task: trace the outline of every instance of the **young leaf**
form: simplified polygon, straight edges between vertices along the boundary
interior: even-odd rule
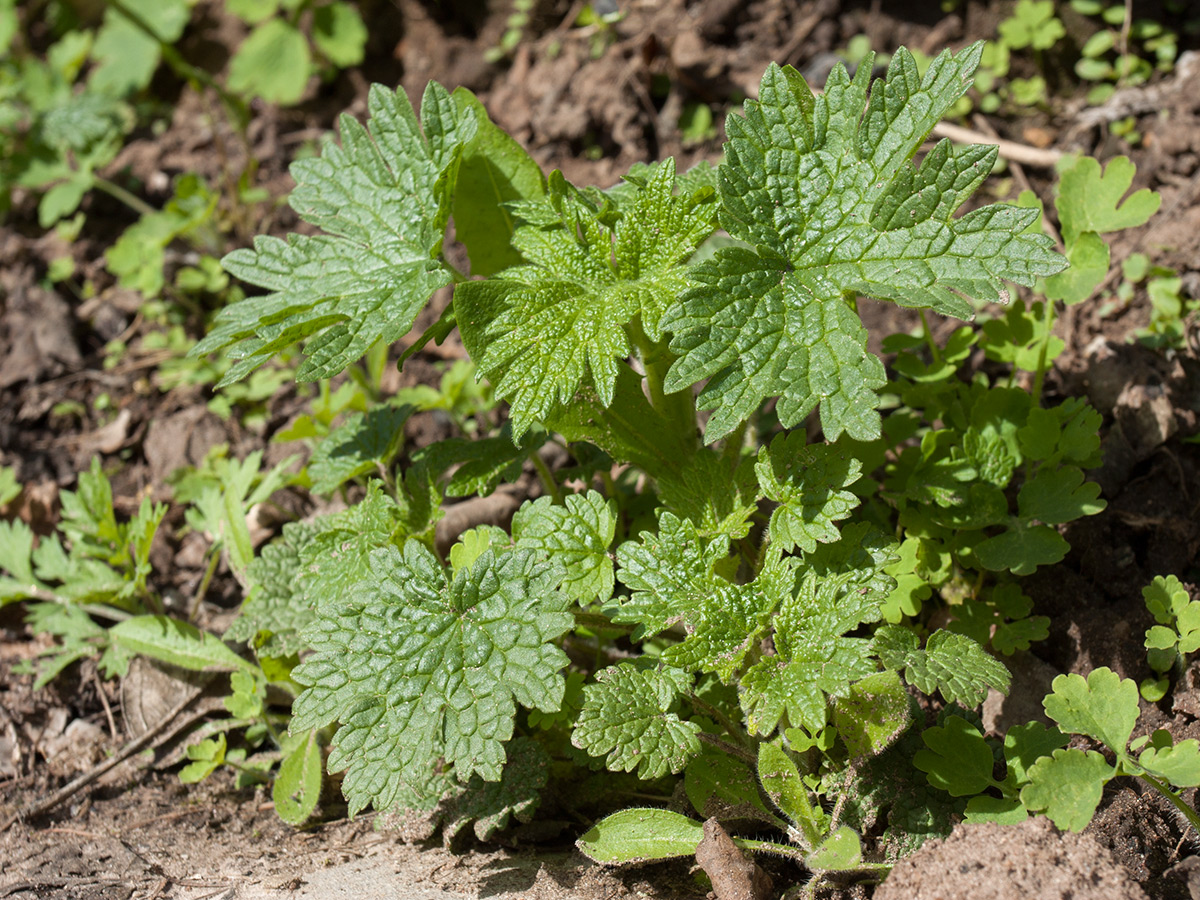
[[[316,730],[310,730],[284,758],[272,789],[272,796],[277,814],[284,822],[298,827],[311,817],[320,798],[323,772],[323,758]]]
[[[992,776],[994,760],[992,751],[976,727],[959,716],[952,715],[947,717],[942,725],[927,729],[921,734],[926,747],[914,756],[913,763],[918,769],[926,773],[930,784],[956,797],[977,795],[996,784]]]
[[[404,437],[403,426],[414,410],[411,406],[379,405],[365,413],[353,413],[346,417],[345,421],[316,445],[308,463],[308,471],[312,481],[312,490],[317,493],[330,494],[345,482],[362,475],[386,469],[399,451]]]
[[[545,178],[537,164],[515,140],[492,122],[478,99],[467,88],[457,87],[451,96],[460,109],[473,111],[477,125],[475,136],[465,144],[454,200],[453,213],[456,238],[466,246],[470,258],[472,275],[489,276],[523,261],[521,255],[511,244],[516,225],[513,213],[505,204],[519,200],[536,201],[545,196]]]
[[[1018,495],[1019,514],[1026,519],[1035,519],[1047,524],[1060,524],[1086,516],[1097,514],[1107,506],[1106,501],[1099,499],[1100,485],[1093,482],[1085,482],[1083,472],[1075,466],[1042,467],[1035,476],[1023,485]]]
[[[1030,781],[1021,791],[1020,798],[1025,807],[1034,811],[1042,811],[1062,830],[1081,831],[1091,820],[1102,796],[1104,786],[1117,772],[1099,752],[1074,749],[1056,749],[1050,757],[1043,757],[1028,770]]]
[[[960,295],[1000,300],[1002,278],[1032,287],[1035,276],[1061,271],[1065,264],[1045,236],[1021,233],[1038,212],[999,205],[985,206],[957,219],[951,217],[991,170],[995,149],[939,144],[916,169],[910,161],[930,131],[966,90],[983,48],[980,42],[956,54],[939,54],[921,79],[912,55],[900,48],[893,57],[886,79],[875,84],[867,101],[872,57],[865,58],[852,81],[839,64],[829,76],[824,94],[816,97],[795,69],[770,66],[761,82],[758,100],[745,103],[745,115],[727,118],[726,162],[720,167],[721,223],[731,235],[753,246],[724,248],[691,271],[696,286],[684,294],[664,325],[675,334],[670,347],[678,356],[665,385],[671,392],[710,378],[700,397],[702,408],[714,410],[705,435],[709,442],[727,434],[766,398],[779,394],[778,415],[785,427],[795,426],[818,404],[827,440],[843,434],[867,441],[881,434],[876,392],[885,382],[883,366],[866,348],[866,331],[846,298],[860,294],[968,318],[973,309]]]
[[[1059,675],[1052,681],[1052,693],[1046,696],[1043,703],[1047,715],[1068,733],[1083,734],[1101,742],[1118,754],[1124,753],[1139,713],[1137,685],[1132,679],[1123,679],[1105,666],[1091,671],[1086,680],[1078,674]]]
[[[6,571],[8,575],[0,576],[0,606],[33,596],[46,586],[33,574],[32,557],[34,546],[34,536],[32,530],[19,519],[11,522],[0,520],[0,570]]]
[[[1054,750],[1065,748],[1070,739],[1058,729],[1053,727],[1048,728],[1040,722],[1030,722],[1023,725],[1010,727],[1005,736],[1003,752],[1006,760],[1009,778],[1019,783],[1029,780],[1028,771],[1042,756],[1050,756]]]
[[[426,782],[441,758],[454,767],[461,781],[477,772],[488,781],[499,780],[505,758],[504,743],[512,736],[517,704],[555,712],[563,697],[566,655],[551,642],[571,627],[573,618],[564,611],[568,601],[554,589],[563,576],[559,568],[524,550],[482,553],[471,568],[450,576],[429,550],[410,539],[402,552],[391,545],[371,554],[372,576],[342,602],[322,606],[306,637],[315,652],[293,671],[293,677],[307,688],[294,703],[292,732],[341,722],[328,763],[330,771],[347,770],[342,787],[353,814],[371,802],[378,810],[393,808],[408,789]]]
[[[165,616],[145,615],[128,618],[109,629],[109,636],[113,643],[129,651],[193,671],[256,671],[257,667],[240,657],[214,635],[201,631],[191,624]]]
[[[357,504],[342,512],[318,518],[315,522],[316,533],[297,544],[299,557],[292,598],[307,611],[322,605],[342,602],[359,582],[369,580],[372,574],[370,555],[374,550],[402,540],[404,535],[401,519],[402,510],[376,479],[368,483],[367,493]]]
[[[612,814],[596,824],[575,843],[578,849],[591,860],[602,865],[621,865],[693,855],[703,836],[702,824],[677,813],[662,809],[642,808],[631,808]]]
[[[877,630],[873,642],[873,648],[887,667],[903,671],[906,680],[927,695],[939,690],[947,701],[972,709],[983,701],[989,687],[1006,692],[1012,679],[1004,665],[985,652],[979,644],[964,635],[939,630],[930,635],[923,650],[919,648],[919,639],[914,633],[900,626],[885,625]]]
[[[547,199],[514,203],[509,207],[520,221],[511,241],[528,264],[509,268],[487,283],[467,282],[455,289],[457,319],[488,322],[486,330],[462,330],[470,354],[511,404],[514,435],[519,438],[533,423],[543,421],[555,407],[569,403],[588,375],[604,408],[612,404],[620,361],[633,352],[625,327],[636,318],[651,341],[662,339],[661,319],[684,285],[684,268],[680,265],[714,229],[713,190],[704,187],[692,195],[675,195],[675,162],[668,157],[626,202],[601,208],[556,173],[551,174]]]
[[[302,551],[323,533],[318,523],[291,522],[284,525],[282,536],[262,547],[247,569],[250,590],[236,618],[223,635],[224,640],[254,642],[258,656],[286,657],[307,648],[299,635],[312,619],[312,609],[298,588],[298,581],[302,573]]]
[[[1012,518],[1005,531],[983,541],[973,549],[981,567],[990,571],[1008,570],[1017,575],[1030,575],[1041,565],[1050,565],[1063,560],[1070,546],[1053,527],[1043,524],[1033,524],[1022,519]]]
[[[583,605],[597,599],[605,603],[612,595],[614,583],[613,564],[607,550],[614,539],[617,517],[615,502],[593,491],[582,494],[572,494],[565,497],[563,506],[555,506],[547,496],[523,505],[513,517],[512,533],[517,547],[540,551],[547,556],[560,562],[566,572],[563,590]]]
[[[623,663],[597,673],[596,683],[584,687],[584,702],[572,736],[572,743],[595,757],[606,756],[606,765],[610,771],[636,771],[640,779],[656,779],[668,772],[679,773],[700,750],[697,723],[681,718],[673,709],[682,691],[690,688],[691,676],[677,669],[640,669],[631,664]]]
[[[808,791],[794,762],[788,754],[774,742],[764,742],[759,745],[757,768],[759,778],[767,795],[785,816],[798,827],[806,849],[811,849],[817,846],[828,827],[828,819],[819,808],[814,809],[809,797]]]
[[[1161,203],[1161,196],[1147,189],[1140,189],[1121,201],[1132,183],[1136,168],[1127,157],[1119,156],[1110,160],[1102,172],[1100,163],[1095,158],[1080,156],[1069,163],[1060,173],[1058,191],[1055,203],[1059,216],[1064,243],[1070,245],[1084,232],[1106,233],[1142,225],[1157,211]]]
[[[909,726],[913,718],[910,699],[898,675],[892,671],[884,671],[866,677],[852,685],[846,695],[838,699],[833,709],[833,721],[839,736],[846,745],[852,761],[857,762],[880,754],[896,740]]]
[[[714,574],[712,566],[727,554],[728,538],[701,539],[694,524],[662,512],[658,535],[642,532],[640,542],[626,542],[617,550],[621,581],[631,589],[630,597],[613,610],[612,621],[638,623],[635,640],[653,636],[676,622],[683,624],[688,637],[663,651],[663,661],[688,671],[700,670],[715,672],[727,683],[744,658],[765,634],[771,612],[779,600],[774,591],[764,587],[769,579],[761,577],[752,585],[735,585]]]
[[[862,852],[860,836],[848,826],[841,826],[829,835],[805,860],[805,865],[815,872],[854,870],[862,864]]]
[[[840,537],[835,521],[848,517],[860,501],[857,495],[843,489],[858,480],[862,467],[860,462],[831,443],[806,446],[806,434],[800,430],[775,437],[770,445],[760,450],[755,468],[763,492],[767,498],[780,504],[772,513],[769,525],[770,539],[785,553],[799,547],[807,552],[814,552],[818,543],[832,543]]]
[[[1191,603],[1189,593],[1176,576],[1156,576],[1151,583],[1141,591],[1147,609],[1160,625],[1172,625],[1176,619]]]
[[[248,97],[258,97],[270,103],[290,105],[300,101],[308,81],[311,59],[308,41],[293,24],[281,18],[272,18],[257,26],[240,45],[230,63],[228,85],[230,90]]]
[[[292,344],[311,337],[297,376],[302,382],[331,377],[362,356],[377,341],[393,342],[406,333],[434,291],[452,281],[450,271],[438,259],[462,146],[475,132],[474,118],[458,110],[443,87],[431,82],[422,101],[422,129],[403,90],[393,92],[375,84],[368,95],[370,122],[367,128],[347,116],[341,119],[341,147],[327,139],[320,157],[298,161],[290,168],[297,185],[289,201],[303,219],[328,233],[315,236],[292,235],[287,241],[260,235],[252,248],[234,251],[222,261],[228,272],[272,292],[228,305],[217,316],[216,327],[190,353],[197,356],[228,347],[236,362],[219,384],[234,383]]]
[[[221,733],[215,738],[206,739],[187,746],[185,752],[188,759],[192,761],[179,772],[180,781],[185,784],[197,783],[205,779],[225,762],[227,746],[225,734]]]
[[[161,43],[172,44],[180,38],[190,17],[190,6],[183,0],[125,0],[124,8],[135,14],[154,33],[148,34],[130,20],[123,10],[111,5],[104,9],[104,19],[92,47],[92,57],[99,63],[88,79],[88,88],[117,98],[148,86],[161,58]]]
[[[1142,751],[1138,758],[1138,764],[1148,772],[1163,778],[1176,787],[1187,788],[1200,786],[1200,742],[1194,739],[1184,740],[1172,746],[1170,737],[1168,733],[1161,746],[1152,746]]]
[[[368,36],[367,29],[357,9],[349,3],[336,0],[325,6],[318,6],[313,12],[312,38],[314,43],[330,62],[342,69],[361,64],[364,56],[364,49]]]
[[[876,670],[867,638],[845,636],[863,623],[880,619],[882,603],[896,583],[882,571],[896,561],[892,543],[862,523],[846,528],[838,544],[819,545],[815,553],[767,566],[756,582],[773,602],[763,605],[769,611],[778,603],[779,611],[774,620],[776,654],[762,658],[743,676],[741,700],[751,734],[769,735],[786,711],[791,725],[802,725],[814,734],[826,724],[826,696],[843,696],[851,684]]]

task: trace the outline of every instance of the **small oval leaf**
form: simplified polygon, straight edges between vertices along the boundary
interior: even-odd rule
[[[631,808],[613,814],[600,821],[577,841],[577,847],[592,861],[606,865],[621,865],[693,855],[703,836],[702,824],[679,814],[667,810],[648,808]]]

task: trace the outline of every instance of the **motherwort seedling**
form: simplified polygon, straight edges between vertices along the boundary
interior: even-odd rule
[[[372,88],[367,126],[347,117],[316,158],[295,162],[292,206],[319,234],[261,238],[225,258],[228,272],[269,292],[223,309],[197,353],[228,349],[231,383],[303,340],[299,380],[331,379],[376,346],[402,339],[436,290],[453,285],[453,301],[403,357],[458,330],[468,354],[510,410],[501,429],[403,454],[401,434],[414,406],[382,399],[327,432],[307,469],[314,487],[362,498],[343,512],[287,527],[245,570],[252,591],[230,636],[249,641],[268,679],[300,687],[289,728],[305,748],[298,772],[324,742],[351,809],[428,809],[453,833],[473,822],[479,836],[530,818],[547,797],[578,797],[577,816],[603,811],[602,797],[667,797],[677,773],[697,814],[775,828],[779,838],[742,844],[787,854],[815,872],[878,874],[879,865],[948,830],[964,803],[932,790],[912,759],[922,748],[913,690],[969,710],[1010,680],[997,658],[1046,633],[1014,578],[1061,559],[1068,548],[1056,526],[1104,508],[1082,471],[1098,462],[1097,414],[1081,402],[1043,406],[1042,379],[1062,345],[1052,335],[1055,300],[1013,305],[981,333],[963,327],[940,346],[929,332],[892,337],[893,376],[871,350],[858,307],[867,298],[968,319],[985,303],[1008,300],[1005,280],[1031,289],[1067,267],[1032,209],[995,203],[956,214],[993,168],[996,148],[939,143],[913,163],[932,128],[968,87],[982,46],[939,55],[922,75],[903,49],[873,86],[869,59],[850,77],[840,65],[817,95],[792,68],[769,67],[756,98],[728,118],[725,162],[677,174],[673,160],[635,167],[612,189],[578,188],[557,171],[547,177],[468,92],[428,85],[418,118],[403,92]],[[701,825],[678,813],[637,808],[601,820],[580,843],[597,860],[620,862],[695,852]],[[1057,210],[1070,243],[1094,252],[1100,233],[1137,218],[1116,178],[1091,197],[1061,194]],[[529,496],[506,529],[480,523],[447,548],[436,526],[454,499],[490,494],[506,482]],[[1086,299],[1091,270],[1043,289],[1066,303]],[[449,220],[470,261],[469,273],[450,264],[443,247]],[[1010,375],[968,374],[974,346]],[[930,628],[927,614],[944,604],[946,628]],[[1075,181],[1100,183],[1102,172],[1083,166]]]

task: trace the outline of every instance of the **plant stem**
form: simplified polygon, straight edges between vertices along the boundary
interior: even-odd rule
[[[160,212],[145,201],[138,197],[119,185],[104,177],[93,174],[92,178],[94,186],[98,189],[114,198],[142,216],[151,216]]]
[[[932,331],[927,319],[925,310],[921,309],[919,313],[923,328],[924,337],[931,354],[931,359],[934,364],[939,364],[943,361],[941,351],[934,339]]]
[[[1176,792],[1172,791],[1169,786],[1150,774],[1143,772],[1138,776],[1161,794],[1186,818],[1196,832],[1200,835],[1200,815],[1183,801]]]
[[[702,743],[707,743],[745,762],[753,767],[757,766],[757,757],[746,749],[730,743],[709,733],[701,731],[696,735]]]
[[[529,458],[538,474],[554,505],[562,505],[562,495],[553,474],[545,462],[538,453],[535,451],[529,454]]]
[[[804,862],[806,854],[805,850],[773,842],[737,837],[732,837],[733,842],[741,849],[776,854]]]
[[[1032,394],[1034,406],[1039,406],[1045,377],[1048,367],[1047,355],[1056,315],[1056,301],[1046,300],[1043,315],[1045,326],[1045,331],[1039,347],[1038,362]]]
[[[189,605],[187,618],[189,622],[194,621],[197,612],[218,566],[220,557],[219,552],[214,548],[209,550],[209,563],[202,579]]]
[[[673,393],[667,393],[664,388],[666,376],[675,357],[667,347],[665,341],[654,343],[646,336],[639,321],[635,319],[629,327],[633,341],[644,366],[646,382],[652,407],[669,423],[669,427],[677,434],[686,436],[692,450],[698,447],[698,431],[694,396],[690,387]]]

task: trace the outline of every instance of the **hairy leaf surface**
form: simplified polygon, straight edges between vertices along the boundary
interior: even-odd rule
[[[656,779],[668,772],[679,773],[700,750],[698,724],[680,717],[674,709],[681,691],[690,687],[691,676],[676,669],[640,669],[629,662],[607,668],[596,675],[596,683],[584,687],[584,702],[572,738],[572,743],[594,756],[606,756],[606,766],[613,771],[636,771],[641,779]]]
[[[661,657],[669,664],[688,671],[701,670],[715,672],[727,682],[753,646],[765,635],[770,615],[779,599],[762,578],[749,585],[736,585],[715,574],[712,567],[727,554],[728,538],[722,535],[709,540],[700,537],[693,522],[681,520],[671,513],[662,513],[658,535],[642,532],[639,542],[626,542],[617,550],[621,581],[631,589],[631,595],[613,610],[613,621],[638,624],[634,639],[652,636],[677,623],[682,625],[686,633],[684,640],[665,649]]]
[[[519,438],[533,423],[544,420],[555,407],[569,402],[585,380],[593,385],[603,406],[612,404],[620,361],[633,352],[625,327],[636,319],[651,341],[661,339],[663,315],[685,284],[682,263],[714,229],[715,206],[713,189],[703,186],[694,193],[675,195],[675,161],[667,159],[618,204],[608,197],[601,205],[566,182],[559,172],[551,175],[546,200],[514,202],[509,207],[520,221],[511,241],[528,264],[509,268],[487,283],[471,282],[459,286],[454,299],[465,343],[502,396],[510,400],[515,435]],[[470,322],[486,322],[486,328],[472,327]]]
[[[582,604],[598,599],[603,602],[611,597],[614,584],[613,563],[607,551],[614,538],[616,525],[616,503],[593,491],[584,494],[567,495],[562,506],[553,505],[551,498],[543,497],[522,506],[514,516],[512,532],[518,547],[540,551],[563,565],[567,574],[562,588]]]
[[[949,702],[957,702],[967,708],[975,707],[985,699],[989,686],[1006,692],[1012,679],[1004,665],[985,652],[980,645],[967,636],[939,630],[930,636],[924,649],[920,648],[918,637],[905,627],[886,625],[878,630],[873,641],[874,648],[886,666],[903,671],[906,680],[927,695],[939,690]]]
[[[765,497],[781,504],[772,513],[769,525],[770,539],[786,553],[798,547],[807,552],[815,551],[817,544],[835,542],[840,535],[834,521],[846,518],[860,501],[852,492],[843,489],[858,479],[862,467],[860,462],[838,447],[827,444],[806,446],[804,431],[797,431],[776,438],[760,451],[755,469]]]
[[[474,115],[459,108],[442,86],[432,81],[423,95],[421,124],[404,92],[373,85],[368,98],[370,121],[366,127],[346,115],[340,121],[341,144],[326,139],[320,157],[297,161],[290,169],[297,184],[288,201],[303,219],[326,232],[315,236],[256,237],[253,249],[235,250],[222,261],[228,272],[271,293],[229,305],[218,314],[214,330],[191,351],[195,356],[227,347],[237,361],[219,384],[235,382],[292,344],[308,338],[307,357],[296,375],[301,382],[331,377],[362,356],[376,341],[394,342],[409,331],[416,316],[436,289],[451,282],[451,271],[438,259],[463,144],[475,134]]]
[[[316,652],[292,673],[307,688],[295,702],[292,732],[340,722],[329,760],[330,771],[346,770],[343,789],[353,813],[370,803],[383,810],[396,805],[406,788],[426,782],[441,758],[465,781],[475,772],[488,781],[499,781],[505,758],[504,742],[512,737],[517,705],[555,712],[563,698],[565,654],[550,643],[572,626],[572,617],[563,611],[568,601],[555,590],[562,570],[520,549],[498,555],[489,550],[452,579],[431,552],[411,539],[402,551],[390,546],[371,554],[372,579],[359,585],[346,602],[318,609],[318,618],[305,636]]]
[[[881,362],[866,349],[866,332],[848,298],[863,295],[969,319],[973,310],[963,295],[988,300],[1003,299],[1001,278],[1031,287],[1036,276],[1060,271],[1065,265],[1045,236],[1022,233],[1038,212],[1001,205],[984,206],[956,219],[951,217],[991,170],[995,148],[955,147],[943,140],[917,168],[910,161],[938,120],[961,97],[980,58],[982,43],[937,56],[922,79],[912,56],[902,48],[894,56],[887,75],[868,92],[872,57],[865,59],[852,80],[840,64],[831,73],[823,95],[815,96],[796,70],[772,65],[762,79],[758,99],[727,119],[726,161],[719,169],[722,226],[752,247],[728,247],[691,271],[696,286],[685,293],[664,324],[675,336],[670,347],[679,355],[665,387],[674,391],[710,378],[700,398],[702,408],[714,410],[705,435],[710,442],[727,434],[766,398],[778,395],[777,411],[784,426],[793,427],[818,405],[826,438],[835,439],[844,432],[864,441],[880,435],[876,392],[886,381]]]

